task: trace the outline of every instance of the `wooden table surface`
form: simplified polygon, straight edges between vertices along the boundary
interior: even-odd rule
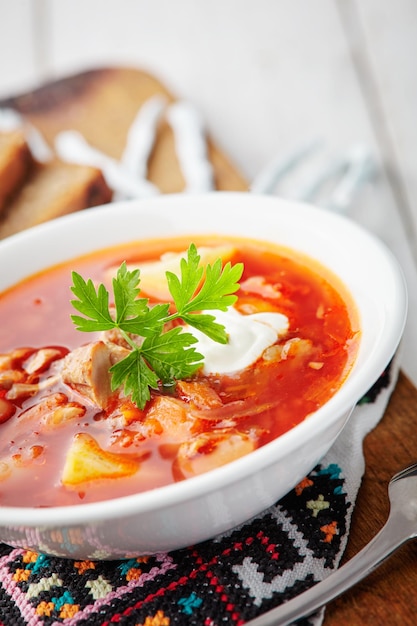
[[[402,372],[384,417],[375,429],[367,437],[364,445],[366,464],[365,476],[359,493],[352,519],[351,531],[344,561],[356,554],[381,528],[388,516],[389,506],[387,487],[391,477],[409,464],[417,462],[417,390]],[[413,540],[407,543],[396,553],[368,577],[342,596],[330,603],[326,610],[324,626],[416,626],[417,619],[417,541]]]

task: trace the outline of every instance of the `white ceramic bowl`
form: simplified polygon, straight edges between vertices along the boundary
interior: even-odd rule
[[[330,268],[342,280],[353,296],[359,313],[362,334],[358,356],[350,374],[339,391],[315,414],[279,438],[250,454],[225,466],[185,481],[147,492],[103,502],[47,509],[0,507],[0,542],[73,558],[120,558],[176,549],[213,537],[251,518],[278,500],[308,473],[328,450],[343,427],[354,405],[377,379],[396,351],[405,324],[407,301],[405,284],[398,264],[386,247],[350,220],[311,206],[296,204],[273,197],[252,195],[247,193],[216,192],[201,196],[176,195],[95,208],[50,222],[0,242],[0,291],[24,277],[50,265],[102,247],[142,238],[204,233],[229,234],[276,242],[304,252]]]

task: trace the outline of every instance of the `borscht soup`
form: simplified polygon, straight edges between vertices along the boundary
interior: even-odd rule
[[[331,271],[303,255],[276,245],[242,238],[201,236],[138,241],[96,251],[32,275],[0,294],[0,506],[48,507],[87,503],[132,494],[192,478],[245,455],[275,439],[309,417],[338,391],[354,363],[360,336],[357,313],[349,294]],[[123,331],[112,322],[122,316],[121,309],[127,323],[147,312],[142,334]],[[215,307],[234,270],[239,282],[231,290],[231,305]],[[97,318],[90,332],[81,332],[74,319],[85,315]],[[191,241],[199,257],[199,270],[191,263]],[[184,333],[188,335],[189,358],[182,355]],[[205,333],[208,327],[212,335],[223,329],[223,342]],[[187,313],[176,315],[179,301]],[[194,298],[194,310],[186,304]]]

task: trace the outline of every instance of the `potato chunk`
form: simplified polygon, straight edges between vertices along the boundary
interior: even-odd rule
[[[61,481],[64,486],[71,488],[77,488],[84,483],[102,479],[112,479],[126,477],[135,473],[139,468],[139,462],[125,455],[106,451],[101,448],[95,439],[86,433],[77,433],[74,437],[71,445],[67,453],[66,459],[61,478]]]

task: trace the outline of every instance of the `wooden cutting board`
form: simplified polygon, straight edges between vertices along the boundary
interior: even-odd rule
[[[28,121],[41,131],[48,144],[52,146],[57,133],[64,130],[78,130],[92,146],[115,158],[120,158],[126,142],[127,132],[142,104],[152,97],[158,95],[164,97],[168,104],[176,99],[157,78],[143,71],[127,68],[104,68],[84,72],[48,83],[34,91],[0,101],[0,107],[9,107],[17,111]],[[174,134],[166,119],[162,119],[157,131],[156,141],[148,163],[148,178],[164,193],[182,192],[185,182],[176,156]],[[238,172],[224,152],[207,136],[207,152],[213,168],[215,186],[217,190],[247,190],[248,186],[243,176]]]
[[[156,78],[140,70],[125,68],[112,68],[89,71],[49,83],[29,93],[3,100],[0,105],[14,108],[42,132],[48,143],[52,146],[56,134],[62,130],[78,130],[94,146],[116,158],[120,157],[125,143],[127,131],[139,108],[150,97],[160,93],[171,103],[175,98]],[[399,381],[384,418],[365,441],[366,471],[353,516],[352,526],[345,559],[352,556],[371,539],[382,526],[388,514],[387,488],[390,477],[408,464],[417,461],[417,391],[404,375],[400,374]],[[417,622],[417,542],[411,542],[364,581],[340,598],[330,603],[326,611],[325,626],[414,626]],[[184,179],[177,160],[173,132],[164,120],[159,127],[153,151],[149,161],[149,178],[163,193],[183,191]],[[217,190],[248,190],[248,184],[227,156],[208,135],[207,139],[208,153],[213,168]]]
[[[366,465],[366,470],[352,519],[352,526],[344,561],[356,554],[379,530],[387,519],[389,508],[387,489],[390,478],[409,464],[417,462],[417,391],[409,380],[401,373],[387,410],[383,418],[376,428],[366,438],[364,446]],[[328,605],[323,626],[415,626],[417,622],[417,541],[413,540],[404,546],[365,580],[348,592]]]

